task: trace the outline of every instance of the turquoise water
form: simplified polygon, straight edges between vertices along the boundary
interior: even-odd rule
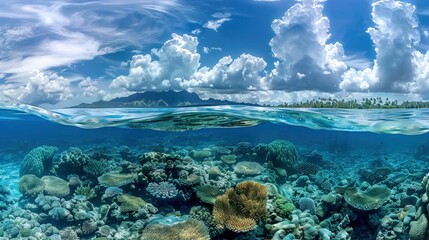
[[[421,181],[429,169],[428,159],[429,153],[428,133],[429,109],[399,110],[288,109],[242,106],[185,107],[181,108],[85,109],[55,109],[49,110],[27,105],[0,105],[0,144],[1,214],[0,239],[268,239],[407,239],[416,219],[426,214],[421,199],[424,192]],[[264,188],[267,192],[259,198],[253,193],[236,190],[239,184],[253,184],[251,189]],[[229,195],[230,208],[220,207],[223,200],[232,191],[235,195]],[[155,236],[163,232],[182,237]],[[253,199],[253,205],[245,199]]]

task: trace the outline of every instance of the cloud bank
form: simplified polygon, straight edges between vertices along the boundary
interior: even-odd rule
[[[117,40],[126,35],[127,31],[116,31],[114,23],[119,19],[107,19],[107,25],[101,26],[97,9],[89,11],[85,16],[79,13],[71,19],[67,17],[77,5],[81,7],[83,3],[64,3],[47,7],[36,5],[27,5],[14,12],[0,11],[0,18],[28,20],[37,17],[39,25],[56,34],[57,38],[35,38],[35,28],[9,27],[0,30],[2,38],[0,45],[4,46],[0,51],[8,56],[0,59],[0,76],[7,76],[8,84],[4,84],[0,87],[8,97],[27,103],[38,104],[46,103],[53,104],[78,96],[108,98],[146,90],[179,90],[184,89],[194,91],[205,97],[215,97],[232,100],[266,103],[273,102],[295,101],[322,96],[331,96],[343,98],[371,93],[406,94],[425,97],[429,89],[429,52],[423,52],[419,46],[421,37],[415,8],[412,4],[394,0],[380,0],[372,3],[372,17],[373,25],[366,30],[373,43],[376,55],[375,59],[369,62],[354,55],[346,55],[342,42],[331,42],[330,21],[324,14],[323,0],[299,0],[278,19],[274,19],[271,25],[274,35],[269,43],[275,64],[267,64],[266,59],[246,53],[235,56],[223,56],[212,66],[203,66],[201,62],[201,53],[209,53],[220,49],[200,46],[197,36],[173,34],[160,48],[153,49],[148,53],[135,54],[130,61],[120,66],[128,68],[128,73],[114,78],[111,82],[104,84],[90,78],[81,78],[76,83],[50,71],[53,67],[73,64],[115,51]],[[164,0],[152,5],[147,0],[142,8],[150,14],[170,15],[175,10],[180,10],[183,6],[177,2]],[[231,20],[229,13],[215,13],[203,27],[216,31],[226,22]],[[9,48],[29,39],[38,39],[38,43],[30,54],[27,48],[13,56]],[[136,6],[137,2],[131,1],[122,6],[113,1],[103,1],[102,6],[118,6],[118,12],[126,16],[127,11]],[[105,31],[119,34],[102,41],[96,35]],[[12,80],[16,76],[27,74],[32,73],[27,81]],[[98,26],[93,33],[82,30],[90,25]],[[120,41],[138,41],[142,39],[132,34],[129,39]]]

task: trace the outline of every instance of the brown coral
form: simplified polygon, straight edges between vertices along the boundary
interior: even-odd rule
[[[210,238],[208,229],[201,221],[194,219],[189,219],[189,220],[169,226],[165,226],[157,224],[150,225],[143,230],[141,240],[202,240],[209,240]]]
[[[256,226],[256,221],[258,220],[266,214],[266,206],[268,189],[264,185],[251,181],[245,181],[237,185],[235,189],[228,189],[222,196],[218,197],[215,203],[213,211],[213,217],[215,221],[223,225],[227,228],[235,232],[246,232],[255,228]]]

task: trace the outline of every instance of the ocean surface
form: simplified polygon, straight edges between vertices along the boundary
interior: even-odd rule
[[[427,209],[426,181],[421,182],[429,170],[429,109],[356,110],[334,109],[295,109],[241,106],[182,107],[176,108],[80,109],[76,108],[48,110],[23,104],[10,105],[2,104],[0,110],[0,239],[246,239],[410,239],[425,239],[427,228]]]

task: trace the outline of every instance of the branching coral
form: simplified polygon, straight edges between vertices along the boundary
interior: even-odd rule
[[[67,150],[61,153],[60,160],[58,164],[57,173],[58,174],[62,176],[66,176],[70,174],[72,174],[83,175],[84,173],[83,169],[89,160],[89,156],[83,153],[81,149],[74,147],[72,147]]]
[[[245,181],[237,185],[235,189],[228,189],[222,196],[218,197],[215,203],[213,211],[213,217],[215,221],[223,225],[227,228],[235,232],[246,232],[256,228],[256,221],[263,217],[266,213],[267,194],[268,190],[264,185],[250,181]]]
[[[109,163],[105,160],[95,160],[89,159],[83,169],[86,174],[92,177],[96,178],[109,171]]]
[[[96,197],[96,193],[94,188],[92,188],[88,185],[89,186],[81,186],[77,187],[74,193],[75,197],[77,195],[81,195],[85,197],[87,200],[92,198]]]
[[[154,182],[150,182],[152,183],[149,183],[147,188],[146,189],[151,195],[157,198],[166,199],[170,199],[176,197],[178,193],[178,191],[175,185],[171,183],[167,182],[162,182],[158,183]]]
[[[143,230],[141,240],[202,240],[210,240],[209,232],[207,228],[201,221],[194,219],[189,219],[188,221],[182,222],[169,226],[168,225],[164,226],[159,224],[150,225]]]

